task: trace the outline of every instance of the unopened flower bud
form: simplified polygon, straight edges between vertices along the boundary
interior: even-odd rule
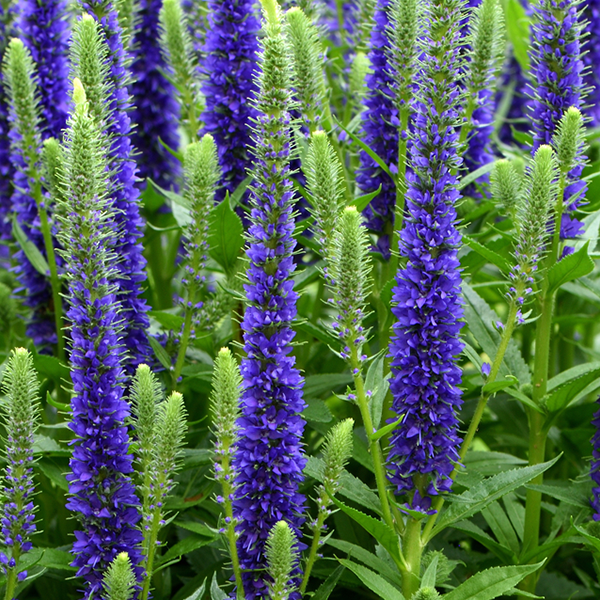
[[[297,541],[295,536],[288,524],[284,521],[280,521],[275,524],[270,533],[266,545],[267,568],[269,574],[272,579],[271,590],[271,600],[286,600],[293,590],[293,584],[290,580],[290,576],[298,561]]]
[[[565,113],[559,123],[557,131],[553,139],[553,147],[556,153],[558,165],[560,172],[564,175],[568,174],[574,167],[576,163],[576,159],[582,152],[585,132],[582,114],[576,107],[572,106]]]
[[[121,552],[115,558],[109,567],[104,577],[104,584],[107,600],[130,600],[136,583],[136,580],[128,553],[126,552]]]

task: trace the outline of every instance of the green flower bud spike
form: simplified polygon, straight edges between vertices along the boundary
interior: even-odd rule
[[[42,233],[45,255],[48,264],[57,342],[57,357],[64,361],[65,357],[65,347],[63,329],[62,286],[58,274],[54,242],[47,204],[43,195],[42,180],[42,168],[40,157],[42,153],[41,120],[41,110],[39,105],[37,79],[35,73],[35,68],[30,52],[19,39],[12,39],[5,52],[2,69],[5,89],[13,115],[11,127],[18,135],[11,141],[11,151],[19,155],[23,162],[22,172],[26,177],[26,189],[19,191],[19,202],[27,206],[33,199],[37,209],[39,220],[39,228]],[[24,226],[33,227],[30,223],[19,223]]]
[[[495,163],[491,176],[491,188],[492,196],[498,205],[502,207],[504,214],[514,218],[519,200],[523,183],[523,173],[516,161],[501,159]]]
[[[133,597],[136,581],[129,556],[126,552],[121,552],[116,556],[104,575],[104,584],[106,592],[104,596],[104,600],[131,600]]]
[[[325,464],[323,485],[319,486],[317,499],[318,511],[317,520],[312,524],[313,538],[299,593],[304,594],[309,580],[312,569],[318,557],[318,552],[322,543],[321,536],[326,530],[325,520],[332,513],[329,509],[332,503],[331,498],[338,492],[344,468],[352,453],[354,419],[347,419],[336,424],[327,435],[324,443],[323,460]]]
[[[149,506],[150,486],[152,474],[150,467],[153,459],[155,448],[155,427],[158,405],[162,397],[161,387],[158,380],[147,365],[141,364],[137,369],[132,382],[130,398],[134,420],[134,428],[137,439],[137,445],[135,451],[140,479],[139,483],[142,500],[143,515],[149,514]]]
[[[155,446],[152,462],[149,467],[151,475],[149,489],[149,514],[143,514],[144,530],[143,548],[145,559],[143,565],[145,572],[140,600],[147,600],[149,593],[154,561],[160,528],[165,524],[165,502],[174,486],[174,477],[180,465],[180,458],[187,428],[186,411],[182,395],[174,391],[165,401],[158,405],[154,431],[154,442]]]
[[[0,561],[2,570],[6,575],[6,585],[5,600],[13,600],[17,583],[27,578],[27,572],[20,568],[21,557],[33,547],[30,539],[36,530],[34,519],[35,513],[33,498],[35,490],[33,480],[33,452],[34,436],[39,423],[39,384],[33,365],[32,355],[22,347],[11,351],[2,385],[2,389],[7,401],[1,405],[6,433],[5,448],[2,453],[6,463],[0,494],[2,498],[2,529],[0,540],[6,547],[7,554],[0,552]]]
[[[355,401],[359,408],[368,437],[375,433],[369,407],[371,391],[366,389],[362,371],[367,356],[362,354],[362,349],[366,340],[367,332],[363,325],[367,300],[371,287],[371,274],[370,243],[366,229],[362,224],[362,216],[353,205],[344,209],[336,225],[328,269],[328,274],[331,281],[330,287],[333,296],[329,301],[337,313],[331,327],[344,346],[339,354],[349,365],[354,379],[355,393],[348,395],[348,399]],[[370,440],[370,450],[373,458],[375,474],[385,520],[389,526],[393,528],[393,521],[387,493],[387,481],[383,457],[379,440]]]
[[[296,567],[298,562],[298,552],[296,548],[296,540],[294,534],[286,522],[280,520],[273,528],[270,533],[266,544],[267,570],[272,580],[270,595],[271,600],[289,600],[291,593],[296,590],[290,580],[292,572]]]
[[[199,126],[198,117],[202,110],[200,98],[199,83],[196,76],[196,62],[194,55],[193,46],[185,16],[181,7],[180,0],[164,0],[160,14],[161,34],[161,42],[165,59],[173,75],[174,84],[180,95],[179,100],[181,106],[182,124],[187,134],[189,143],[197,140]]]
[[[322,131],[317,131],[312,134],[309,148],[303,166],[311,201],[311,212],[315,221],[314,230],[316,240],[320,247],[321,255],[328,260],[332,243],[333,231],[340,214],[344,206],[344,185],[342,175],[342,166],[337,155],[329,141],[326,133]]]
[[[558,125],[557,131],[553,139],[553,147],[556,153],[558,166],[561,174],[566,176],[576,164],[576,159],[582,152],[585,140],[585,132],[583,116],[579,110],[575,107],[570,107],[565,113]]]
[[[304,124],[312,134],[319,122],[319,112],[329,110],[325,102],[325,88],[323,54],[318,30],[299,7],[293,7],[286,14],[287,25],[286,30],[293,62],[293,86],[301,115],[304,120]]]
[[[99,23],[90,14],[84,14],[74,23],[70,53],[70,60],[73,67],[73,72],[76,79],[80,80],[80,85],[84,88],[91,116],[96,120],[101,127],[110,117],[110,108],[105,100],[109,95],[107,83],[108,79],[108,63],[107,46],[103,41]]]
[[[349,122],[353,114],[360,112],[364,101],[368,93],[368,89],[366,85],[366,77],[370,68],[370,62],[367,55],[363,52],[357,52],[352,60],[349,76],[349,100],[346,106],[346,112],[344,116],[344,122]]]
[[[503,63],[505,54],[504,15],[501,3],[497,0],[483,0],[473,13],[470,35],[468,37],[469,48],[466,78],[466,98],[463,123],[460,133],[460,142],[465,144],[472,129],[472,117],[480,101],[480,94],[486,90],[495,91],[496,76]]]
[[[173,388],[177,385],[185,360],[185,356],[190,338],[193,333],[193,317],[202,307],[199,296],[203,286],[202,271],[206,263],[208,251],[208,234],[210,215],[214,202],[214,194],[221,176],[216,145],[211,134],[207,134],[198,142],[194,142],[187,147],[184,154],[185,197],[191,207],[191,222],[186,228],[184,245],[186,252],[183,283],[186,293],[183,331],[173,374]]]
[[[232,501],[234,490],[235,474],[231,463],[238,434],[237,420],[240,414],[240,394],[242,379],[238,366],[232,354],[228,348],[221,348],[215,360],[212,384],[211,407],[215,439],[215,451],[216,457],[214,471],[215,478],[222,486],[222,496],[217,499],[222,503],[225,516],[225,530],[236,583],[236,588],[239,600],[243,597],[243,586],[236,542],[236,521],[233,516]]]

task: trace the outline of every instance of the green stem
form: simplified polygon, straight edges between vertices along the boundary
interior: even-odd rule
[[[185,311],[184,327],[178,350],[178,353],[175,366],[173,371],[172,386],[173,390],[177,389],[178,380],[184,365],[187,349],[192,328],[192,320],[194,307],[187,304]],[[188,295],[188,301],[191,297],[195,297],[195,291],[192,293],[191,289]]]
[[[233,488],[230,482],[231,478],[229,480],[222,478],[222,484],[224,503],[224,509],[227,520],[227,537],[232,564],[236,585],[236,596],[237,600],[244,600],[244,592],[241,569],[239,559],[237,548],[237,542],[231,497],[233,496]],[[222,460],[223,473],[231,473],[229,452],[225,450]]]
[[[315,562],[317,558],[322,529],[327,516],[327,510],[323,511],[320,507],[327,505],[322,501],[330,499],[324,491],[323,495],[319,498],[319,512],[308,557],[304,571],[302,582],[300,588],[300,594],[302,597],[305,593],[308,582]]]
[[[357,348],[353,345],[351,356],[351,367],[353,371],[354,382],[356,391],[357,401],[369,441],[379,496],[381,501],[384,520],[388,526],[394,529],[394,522],[387,493],[387,486],[383,458],[379,440],[372,440],[371,437],[374,432],[373,424],[370,413],[363,378],[360,369],[360,365]]]
[[[422,547],[421,536],[421,521],[409,518],[403,538],[403,551],[406,563],[402,570],[402,590],[406,600],[410,600],[413,595],[417,592],[420,586],[420,572]]]
[[[512,300],[510,306],[506,325],[486,382],[486,384],[494,382],[497,377],[514,330],[518,308],[516,301]],[[453,471],[450,476],[450,480],[454,480],[458,472],[459,465],[463,463],[469,448],[476,434],[488,401],[491,394],[482,391],[474,414],[472,418],[467,432],[461,446],[460,453],[460,462],[455,466]],[[439,495],[433,500],[432,509],[437,511],[429,517],[423,532],[423,540],[426,545],[430,539],[431,533],[444,502],[444,497]],[[523,293],[524,284],[518,281],[515,296],[518,297]]]
[[[153,518],[149,534],[145,540],[146,562],[145,566],[146,572],[144,576],[143,585],[140,597],[140,600],[147,600],[149,596],[153,568],[153,564],[155,556],[161,517],[160,510],[156,509],[154,512]]]
[[[18,565],[20,554],[20,544],[16,543],[13,547],[12,556],[15,560],[16,565],[12,568],[8,569],[5,596],[5,600],[13,600],[15,594],[15,590],[18,580],[17,573]]]

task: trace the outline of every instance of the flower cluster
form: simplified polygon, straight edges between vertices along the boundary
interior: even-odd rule
[[[179,174],[179,164],[175,157],[162,145],[161,141],[170,148],[177,149],[179,141],[177,133],[177,125],[179,117],[179,108],[174,96],[174,88],[165,76],[164,71],[166,65],[159,46],[159,12],[162,4],[161,0],[141,0],[137,17],[139,21],[133,40],[134,55],[131,67],[132,81],[130,88],[133,107],[130,118],[135,125],[131,138],[134,146],[144,151],[137,156],[139,175],[142,179],[150,178],[159,185],[166,189],[174,185]]]
[[[461,70],[460,49],[460,22],[463,16],[461,0],[435,0],[427,7],[426,32],[422,40],[422,68],[419,74],[415,105],[414,133],[408,180],[406,223],[400,248],[408,263],[397,274],[392,311],[397,318],[390,347],[392,377],[390,387],[393,397],[393,409],[402,419],[392,436],[389,457],[390,479],[401,495],[412,491],[411,508],[428,511],[431,499],[427,496],[450,490],[449,476],[458,457],[457,410],[461,404],[460,384],[462,372],[456,363],[463,346],[459,336],[461,326],[460,275],[457,251],[462,239],[456,227],[455,204],[460,197],[454,173],[459,166],[457,125],[460,121],[460,89],[458,79]]]
[[[147,361],[150,351],[147,333],[149,322],[146,303],[141,297],[142,285],[146,278],[144,270],[146,262],[142,254],[143,249],[141,243],[143,224],[140,214],[139,191],[136,185],[136,166],[131,138],[131,121],[129,111],[132,103],[127,90],[128,79],[125,50],[123,46],[122,33],[117,14],[111,2],[107,0],[81,0],[82,7],[96,17],[108,47],[107,65],[108,69],[108,97],[97,100],[103,104],[101,109],[107,121],[106,130],[110,140],[110,148],[108,153],[109,167],[112,174],[110,181],[110,196],[112,200],[118,234],[115,244],[115,251],[120,258],[117,268],[119,273],[117,297],[124,326],[121,334],[124,348],[128,355],[125,366],[128,373],[132,373],[137,365]]]
[[[397,170],[399,137],[398,130],[399,122],[398,109],[393,99],[393,91],[394,83],[392,78],[389,52],[390,42],[388,37],[390,0],[378,0],[375,14],[368,55],[372,70],[367,76],[367,87],[370,91],[365,101],[366,108],[362,120],[363,140],[388,166],[393,174]],[[379,234],[377,246],[385,257],[389,257],[390,253],[389,245],[394,219],[394,210],[396,199],[396,188],[393,180],[364,150],[360,156],[361,164],[356,179],[358,186],[363,193],[375,192],[381,185],[381,191],[370,203],[364,212],[368,229]]]
[[[269,580],[265,573],[265,544],[272,528],[278,521],[285,520],[299,538],[305,499],[298,491],[305,463],[301,440],[304,429],[302,387],[303,382],[291,353],[294,334],[290,324],[296,315],[296,298],[291,275],[294,269],[293,208],[294,197],[289,164],[291,137],[290,120],[290,72],[280,10],[274,2],[266,0],[267,9],[256,104],[258,115],[254,131],[255,183],[251,192],[251,225],[248,231],[248,283],[244,286],[248,300],[242,326],[246,356],[241,365],[243,381],[239,438],[234,463],[237,475],[234,514],[240,519],[238,548],[241,567],[244,571],[244,587],[247,600],[266,597]]]
[[[585,66],[584,79],[585,85],[589,93],[587,100],[588,107],[586,113],[589,117],[592,123],[596,127],[600,125],[600,2],[597,0],[589,0],[584,3],[582,15],[583,19],[586,24],[585,29],[586,39],[582,54],[582,58]]]
[[[78,575],[86,579],[85,599],[96,600],[102,597],[102,579],[104,571],[120,552],[127,551],[134,566],[140,562],[139,544],[143,536],[137,526],[140,517],[135,489],[130,477],[133,470],[126,420],[130,409],[124,398],[124,374],[120,341],[121,314],[116,292],[119,275],[114,268],[115,260],[113,241],[115,224],[108,197],[107,162],[97,121],[89,113],[85,94],[79,80],[75,80],[75,107],[66,136],[66,148],[62,175],[67,201],[60,211],[61,219],[60,240],[62,244],[68,288],[68,318],[71,323],[69,334],[71,346],[70,363],[74,394],[71,401],[72,418],[70,426],[75,435],[70,463],[71,472],[67,475],[70,496],[67,507],[77,514],[81,528],[75,531],[74,562]]]
[[[226,192],[233,193],[246,176],[251,164],[248,149],[251,145],[251,119],[257,115],[252,101],[256,93],[255,73],[257,69],[258,42],[257,38],[260,26],[254,10],[254,2],[250,0],[210,0],[208,4],[209,14],[202,69],[205,76],[201,90],[207,99],[203,116],[204,124],[203,133],[209,133],[214,137],[219,153],[219,162],[222,172],[222,186],[217,193],[217,200],[222,200]]]

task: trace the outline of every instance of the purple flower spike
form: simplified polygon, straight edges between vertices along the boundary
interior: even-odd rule
[[[66,125],[68,109],[68,76],[69,72],[68,57],[69,28],[67,2],[63,0],[23,0],[20,4],[20,26],[23,41],[30,51],[35,65],[40,93],[40,105],[42,120],[42,138],[53,137],[59,140]]]
[[[393,81],[390,74],[392,69],[389,58],[390,44],[387,31],[390,25],[390,0],[378,0],[375,14],[368,55],[371,65],[371,71],[367,77],[366,86],[370,91],[365,103],[366,108],[362,120],[363,140],[390,168],[392,172],[397,169],[398,157],[398,128],[400,123],[397,108],[393,100]],[[364,211],[367,227],[379,235],[377,247],[387,259],[390,255],[390,240],[394,219],[394,211],[396,200],[396,188],[394,182],[364,150],[360,157],[360,166],[356,179],[357,184],[363,194],[374,192],[381,186],[381,192],[370,203]]]
[[[131,122],[129,114],[131,103],[127,88],[128,78],[126,67],[126,54],[123,46],[122,33],[113,4],[106,0],[81,0],[82,7],[97,19],[104,34],[109,50],[109,107],[111,116],[107,131],[112,140],[108,157],[111,173],[111,195],[118,234],[115,250],[119,257],[118,268],[119,272],[117,298],[120,308],[120,317],[125,325],[122,334],[124,349],[128,355],[125,365],[126,372],[131,375],[139,364],[147,363],[151,354],[147,333],[149,325],[148,308],[141,296],[143,282],[147,279],[144,270],[146,263],[141,242],[144,223],[140,215],[139,192],[136,186],[136,164],[133,158],[133,148],[131,140]]]
[[[416,510],[429,511],[428,496],[450,491],[450,475],[458,458],[457,410],[462,403],[460,390],[461,372],[456,362],[463,346],[460,337],[462,310],[460,296],[461,281],[457,251],[462,239],[456,228],[456,203],[460,197],[454,174],[459,166],[457,125],[460,117],[460,42],[461,0],[433,0],[426,16],[426,32],[422,41],[422,63],[415,100],[415,118],[407,197],[407,217],[400,248],[408,263],[397,273],[392,310],[397,319],[390,347],[392,378],[390,386],[393,397],[393,410],[404,418],[392,436],[389,457],[390,480],[396,487],[398,494],[409,494],[411,506]]]
[[[143,180],[150,178],[160,186],[166,189],[171,188],[181,172],[179,162],[158,140],[175,150],[179,147],[179,139],[177,133],[179,106],[175,99],[173,87],[161,71],[166,67],[160,48],[159,16],[162,0],[141,0],[138,14],[139,24],[135,32],[133,45],[135,54],[131,67],[133,82],[130,87],[134,108],[131,113],[131,119],[135,126],[132,135],[132,142],[135,147],[144,150],[137,155],[138,175]]]
[[[578,20],[579,0],[541,0],[540,4],[535,4],[533,14],[531,57],[531,81],[529,93],[532,98],[531,111],[534,139],[533,154],[541,144],[550,144],[555,133],[559,122],[569,107],[582,108],[584,89],[582,76],[584,65],[581,54],[581,42],[582,28]],[[581,178],[585,158],[580,156],[580,162],[569,174],[569,184],[565,190],[565,204],[568,212],[563,215],[561,226],[561,239],[574,238],[582,232],[583,224],[567,213],[575,210],[582,204],[587,186]]]
[[[600,126],[600,0],[587,0],[584,5],[582,15],[586,25],[585,29],[586,35],[584,47],[583,60],[586,67],[585,80],[585,84],[589,91],[589,95],[586,102],[587,106],[586,113],[590,118],[593,126]]]
[[[247,149],[251,146],[251,120],[257,116],[251,100],[255,97],[256,87],[254,76],[257,70],[258,36],[261,27],[255,14],[255,4],[253,0],[208,0],[208,26],[203,52],[204,59],[202,67],[205,77],[202,88],[206,101],[203,119],[205,124],[201,134],[210,133],[214,138],[217,146],[222,174],[222,187],[217,191],[216,200],[221,201],[227,191],[231,194],[245,178],[251,164]]]
[[[138,525],[140,519],[139,504],[130,475],[133,471],[126,420],[129,416],[129,406],[124,397],[125,378],[120,330],[123,322],[116,292],[120,274],[112,267],[116,262],[113,246],[116,216],[107,191],[111,185],[102,174],[107,173],[107,160],[103,150],[104,140],[95,118],[89,115],[82,86],[75,80],[75,111],[70,120],[65,153],[64,172],[67,188],[61,218],[60,240],[64,249],[67,294],[70,346],[70,370],[73,387],[71,428],[75,436],[70,464],[68,509],[78,514],[79,527],[75,532],[73,565],[85,583],[84,600],[99,600],[104,597],[103,577],[106,569],[120,552],[127,551],[139,581],[141,554],[139,547],[143,537]]]
[[[258,115],[254,131],[255,182],[251,191],[251,224],[248,231],[248,283],[245,287],[247,303],[242,326],[247,357],[242,361],[243,393],[241,399],[241,416],[238,421],[239,439],[234,460],[237,475],[234,514],[240,521],[238,549],[243,575],[246,600],[267,599],[269,581],[266,569],[265,545],[272,527],[279,521],[285,520],[300,540],[305,498],[298,491],[305,464],[302,448],[302,438],[305,422],[300,414],[305,406],[302,396],[303,380],[291,355],[294,335],[291,325],[296,313],[297,294],[293,290],[293,252],[295,247],[293,210],[294,196],[290,173],[290,155],[291,133],[289,64],[279,8],[266,25],[256,105]]]

